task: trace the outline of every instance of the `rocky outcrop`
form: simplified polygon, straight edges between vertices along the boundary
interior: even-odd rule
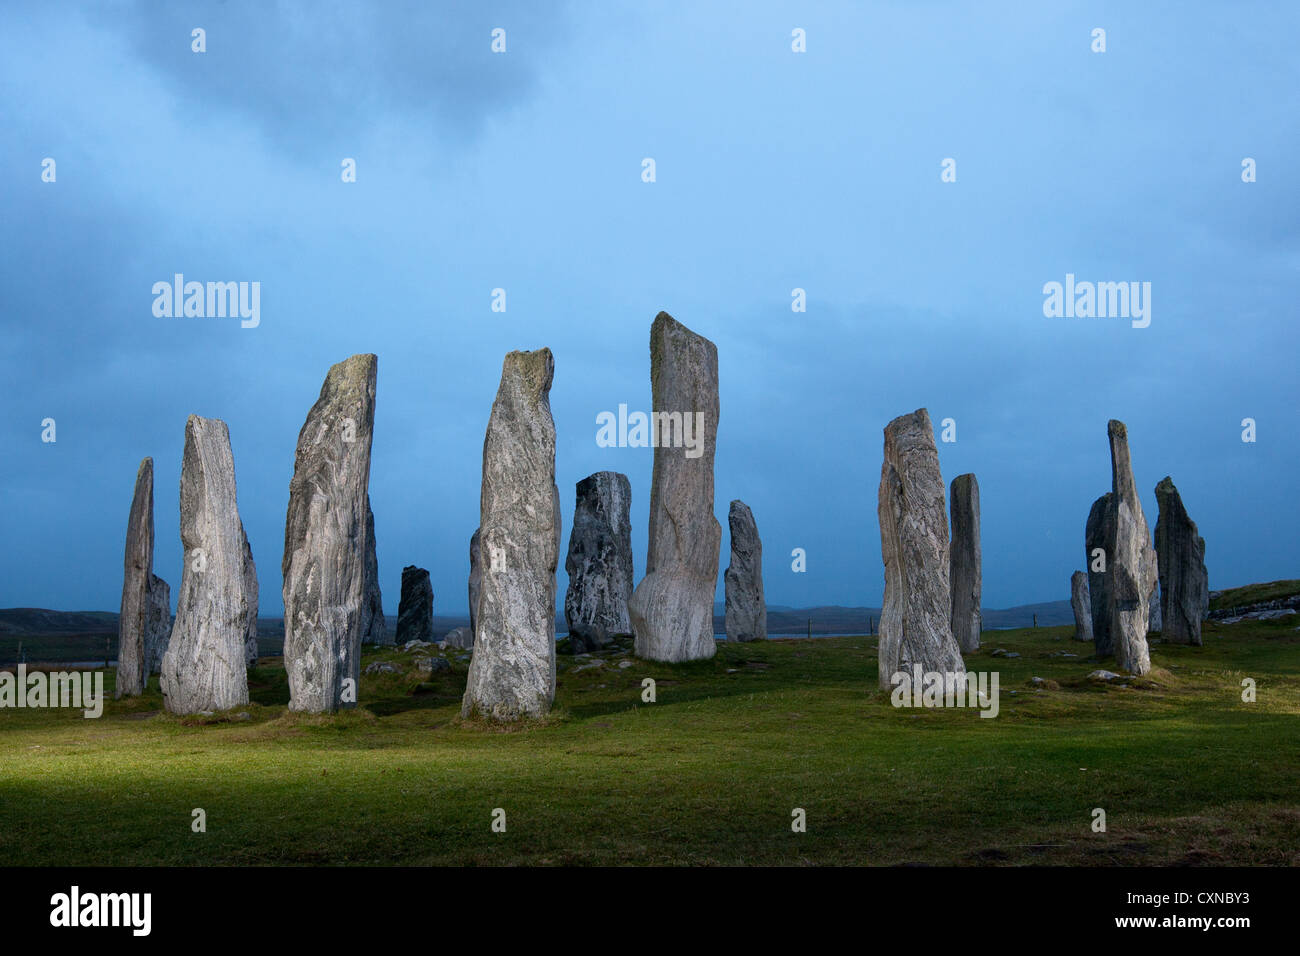
[[[731,547],[730,563],[724,574],[725,613],[724,624],[728,641],[746,642],[764,640],[767,636],[767,619],[762,570],[762,545],[751,510],[742,500],[732,500],[729,510],[729,527]]]
[[[119,633],[115,697],[142,695],[148,679],[146,640],[154,546],[153,484],[153,459],[147,456],[139,464],[128,521],[124,554],[124,572],[118,626]]]
[[[163,656],[166,652],[172,629],[172,622],[170,598],[170,588],[166,581],[150,574],[149,603],[145,626],[145,677],[160,673]]]
[[[396,645],[403,646],[410,641],[433,642],[432,620],[434,595],[428,570],[412,566],[407,566],[402,569],[398,619],[396,631]]]
[[[1208,575],[1204,561],[1205,543],[1185,508],[1178,490],[1167,475],[1155,488],[1159,511],[1155,535],[1161,597],[1162,637],[1166,643],[1202,645],[1201,623],[1207,613],[1209,600]]]
[[[561,516],[558,490],[555,483],[555,430],[548,399],[555,368],[550,349],[508,353],[485,435],[480,515],[480,540],[484,565],[475,618],[474,648],[461,710],[464,716],[481,715],[500,722],[547,714],[555,694],[556,657],[555,636],[556,571],[561,539]]]
[[[1093,637],[1096,656],[1101,658],[1113,655],[1114,650],[1110,632],[1110,579],[1107,569],[1109,541],[1113,534],[1111,505],[1112,495],[1108,491],[1093,503],[1087,519],[1085,534],[1085,559],[1088,570],[1088,583],[1090,599]]]
[[[284,556],[282,561],[284,610],[284,661],[290,688],[290,711],[321,713],[354,706],[359,683],[362,606],[365,585],[367,502],[378,361],[372,353],[350,356],[329,369],[317,400],[309,412],[298,439],[286,523]]]
[[[240,531],[244,558],[243,569],[247,606],[245,637],[245,656],[246,666],[251,667],[255,666],[258,658],[258,638],[257,621],[259,601],[259,586],[251,548],[241,522]]]
[[[476,631],[477,609],[481,587],[482,571],[480,557],[480,529],[476,529],[471,539],[470,546],[470,572],[468,582],[469,612],[470,622],[469,628],[471,645]]]
[[[629,510],[631,494],[628,478],[622,474],[605,471],[595,473],[577,483],[574,519],[565,566],[569,581],[564,608],[569,638],[574,652],[593,651],[605,645],[612,636],[632,634],[627,607],[633,588],[633,567]]]
[[[1156,554],[1151,544],[1152,537],[1144,516],[1132,472],[1126,426],[1117,420],[1110,420],[1108,427],[1112,464],[1112,498],[1109,504],[1108,529],[1111,534],[1107,551],[1107,575],[1109,587],[1109,631],[1118,665],[1133,675],[1144,675],[1150,671],[1149,649],[1146,638],[1148,631],[1148,599],[1157,578]]]
[[[662,311],[653,322],[650,337],[654,458],[650,503],[649,540],[646,573],[628,603],[637,657],[672,662],[709,658],[717,652],[713,631],[713,609],[722,529],[713,514],[715,448],[719,414],[717,349],[712,342],[686,328]]]
[[[234,468],[227,426],[223,421],[191,415],[187,421],[180,487],[180,529],[184,554],[175,621],[161,668],[161,685],[167,710],[181,715],[230,709],[248,703],[245,651],[248,612],[242,529],[237,503]]]
[[[383,609],[377,560],[374,518],[368,494],[366,504],[366,526],[365,571],[362,604],[361,642],[367,645],[392,645],[394,640],[387,628]]]
[[[879,687],[890,690],[893,675],[920,665],[923,672],[964,674],[964,665],[959,648],[952,634],[948,528],[942,480],[931,422],[926,408],[893,420],[884,430],[884,459],[879,490],[878,509],[885,573],[884,606],[881,613],[879,647]]]
[[[1074,639],[1091,643],[1094,639],[1092,628],[1092,612],[1088,579],[1088,575],[1081,571],[1075,571],[1071,578],[1071,605],[1074,617],[1075,627]]]
[[[951,623],[953,636],[963,654],[979,650],[981,628],[982,566],[979,487],[974,473],[955,477],[950,486],[951,537],[949,571],[952,604]]]

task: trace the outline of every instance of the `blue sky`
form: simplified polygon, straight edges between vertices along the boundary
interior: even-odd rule
[[[117,609],[124,533],[139,458],[156,459],[156,573],[179,583],[178,477],[187,414],[221,417],[230,427],[243,518],[259,569],[263,614],[279,614],[284,520],[297,433],[329,365],[359,351],[380,355],[371,485],[386,611],[395,613],[402,565],[429,567],[439,614],[465,610],[469,538],[477,524],[482,438],[506,351],[551,347],[558,471],[567,545],[576,482],[597,469],[623,470],[632,481],[636,576],[643,574],[652,450],[597,447],[597,413],[650,407],[648,327],[661,308],[718,344],[721,388],[715,510],[724,527],[731,498],[750,503],[764,541],[767,600],[778,605],[879,605],[884,585],[876,507],[884,424],[918,407],[957,421],[957,442],[938,445],[945,479],[975,471],[983,500],[984,604],[995,607],[1067,597],[1090,503],[1109,488],[1106,420],[1128,423],[1137,482],[1152,526],[1156,481],[1170,473],[1206,540],[1211,588],[1299,575],[1295,481],[1299,446],[1296,293],[1300,276],[1296,8],[1273,4],[971,4],[573,3],[275,5],[5,4],[0,14],[1,412],[0,606]],[[260,281],[262,322],[154,317],[151,285],[180,272],[190,279]],[[1082,280],[1151,282],[1152,324],[1139,330],[1122,318],[1044,318],[1042,285],[1070,273]],[[192,28],[206,29],[207,53],[190,52]],[[339,181],[344,157],[357,160],[357,183]],[[492,28],[506,29],[507,53],[491,53]],[[790,570],[794,547],[807,549],[807,573]],[[791,312],[792,288],[807,290],[807,312]],[[1257,420],[1257,442],[1241,442],[1242,418]],[[1258,181],[1241,182],[1242,158],[1256,159]],[[941,161],[956,159],[957,182],[941,183]],[[790,51],[793,28],[806,30],[807,53]],[[642,158],[655,158],[657,182],[641,181]],[[57,420],[57,442],[40,441],[44,418]],[[491,311],[492,289],[506,289],[507,312]],[[1091,52],[1093,28],[1106,29],[1106,53]],[[43,158],[56,159],[56,182],[41,182]]]

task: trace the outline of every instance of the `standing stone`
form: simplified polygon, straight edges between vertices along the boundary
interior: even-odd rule
[[[729,527],[731,547],[730,563],[724,574],[725,614],[725,629],[728,641],[748,642],[767,639],[767,616],[762,571],[762,545],[751,510],[742,500],[732,500],[729,510]]]
[[[476,529],[471,539],[470,546],[470,572],[468,582],[468,591],[470,623],[469,627],[470,641],[471,647],[476,632],[477,610],[481,585],[482,571],[480,561],[480,529]]]
[[[1162,612],[1159,593],[1159,586],[1158,583],[1153,588],[1148,599],[1149,632],[1161,632],[1163,629]]]
[[[355,706],[358,687],[363,598],[365,585],[367,500],[376,388],[377,356],[361,353],[332,366],[298,436],[287,516],[283,561],[284,659],[290,690],[290,710],[317,714]]]
[[[180,714],[231,709],[248,703],[245,643],[248,610],[242,530],[237,504],[234,468],[227,426],[222,420],[188,416],[180,485],[180,528],[183,547],[183,568],[174,623],[161,668],[161,685],[167,710]]]
[[[1202,645],[1201,623],[1208,605],[1208,574],[1204,563],[1205,543],[1183,505],[1180,493],[1167,475],[1155,488],[1159,511],[1155,534],[1163,625],[1162,637],[1167,643]]]
[[[473,638],[472,634],[467,627],[456,627],[447,633],[444,637],[443,641],[448,648],[465,649],[471,649],[473,645]]]
[[[1093,642],[1092,621],[1092,613],[1088,577],[1087,573],[1080,571],[1074,571],[1071,578],[1071,603],[1075,624],[1075,631],[1074,638],[1080,641]]]
[[[397,646],[402,646],[413,640],[433,642],[433,630],[432,617],[434,597],[428,570],[412,566],[405,566],[402,571],[396,639]]]
[[[717,348],[712,342],[688,329],[662,311],[653,322],[650,338],[652,393],[652,442],[655,448],[650,503],[649,542],[645,576],[634,591],[629,607],[637,657],[669,662],[703,659],[716,655],[713,618],[722,528],[714,515],[714,460],[719,413]]]
[[[163,656],[167,648],[172,628],[170,597],[170,588],[165,580],[150,574],[149,606],[146,618],[145,639],[146,682],[149,675],[160,673]]]
[[[150,603],[150,580],[152,573],[154,541],[153,490],[153,459],[147,456],[139,464],[128,521],[124,555],[124,576],[119,619],[119,639],[117,656],[116,697],[135,696],[143,693],[149,674],[147,667],[146,634]]]
[[[556,435],[548,399],[555,366],[549,349],[510,352],[504,359],[501,380],[488,423],[483,450],[480,538],[484,564],[476,611],[474,645],[462,707],[462,716],[480,715],[502,721],[546,715],[554,698],[556,667],[555,629],[556,572],[561,539],[561,511],[555,479]]]
[[[569,581],[564,606],[569,638],[573,652],[593,651],[605,645],[612,636],[632,634],[627,605],[633,590],[633,566],[630,531],[630,482],[624,474],[602,471],[577,482],[575,512],[566,564]]]
[[[1109,509],[1108,528],[1112,534],[1107,552],[1107,575],[1110,587],[1110,634],[1118,666],[1137,676],[1147,674],[1150,669],[1149,650],[1146,638],[1148,631],[1148,599],[1157,577],[1156,555],[1151,543],[1152,537],[1145,520],[1132,472],[1126,427],[1122,422],[1111,420],[1108,425],[1112,464],[1112,498]]]
[[[1103,658],[1115,654],[1110,632],[1110,577],[1105,569],[1109,544],[1112,533],[1109,522],[1113,518],[1110,507],[1113,495],[1108,491],[1094,502],[1088,515],[1085,532],[1085,566],[1088,570],[1088,582],[1091,612],[1091,624],[1096,657]]]
[[[953,635],[962,653],[970,653],[979,649],[982,620],[981,604],[982,592],[982,565],[979,487],[974,473],[955,477],[950,486],[951,536],[950,561],[950,584],[952,600],[951,623]]]
[[[367,494],[366,505],[366,533],[365,574],[362,607],[362,643],[369,645],[391,645],[393,640],[388,633],[384,616],[378,570],[373,512]]]
[[[241,522],[240,532],[243,544],[244,563],[243,568],[245,586],[248,603],[245,636],[245,660],[247,668],[255,666],[258,658],[258,637],[257,622],[259,599],[259,586],[251,548]]]
[[[965,673],[960,650],[952,634],[948,526],[942,481],[931,421],[925,408],[894,419],[884,430],[884,455],[879,492],[878,509],[885,573],[884,606],[881,613],[879,647],[879,686],[887,691],[892,688],[891,676],[920,664],[922,671],[957,675]]]

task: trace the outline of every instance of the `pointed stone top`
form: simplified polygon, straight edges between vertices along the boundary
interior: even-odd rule
[[[153,460],[151,456],[146,456],[141,461],[137,473],[137,482],[147,472],[152,474],[153,468]]]
[[[963,491],[972,486],[977,489],[978,483],[975,473],[966,473],[955,477],[950,484],[950,488],[955,494],[959,489]]]
[[[1171,493],[1169,492],[1177,493],[1177,489],[1172,480],[1171,476],[1167,475],[1158,483],[1155,490],[1157,495]]]
[[[1108,421],[1108,436],[1113,439],[1127,440],[1127,431],[1125,423],[1112,419]]]
[[[925,429],[933,430],[927,408],[922,407],[911,413],[901,415],[892,420],[885,428],[885,432],[909,425],[924,425]]]
[[[520,350],[508,352],[503,361],[502,374],[503,382],[511,372],[525,385],[530,396],[534,398],[545,395],[550,389],[554,373],[554,362],[553,355],[549,348],[544,347],[537,350]]]
[[[732,514],[738,512],[752,516],[752,512],[748,505],[738,498],[730,502],[729,510]]]
[[[661,311],[657,315],[652,324],[651,333],[651,341],[652,361],[658,343],[667,337],[681,338],[701,344],[712,353],[712,358],[716,362],[716,346],[712,341],[687,327],[675,319],[669,313]]]
[[[367,391],[374,394],[377,373],[377,356],[372,353],[360,353],[352,356],[331,366],[321,388],[321,397]]]

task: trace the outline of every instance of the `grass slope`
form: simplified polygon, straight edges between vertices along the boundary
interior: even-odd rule
[[[67,710],[0,710],[0,856],[10,864],[899,864],[1065,863],[1070,864],[1297,864],[1300,858],[1300,635],[1291,621],[1207,624],[1204,648],[1154,645],[1151,678],[1120,687],[1089,682],[1091,648],[1069,640],[1070,627],[985,633],[986,648],[966,659],[970,669],[1001,672],[1001,715],[985,720],[972,710],[897,710],[876,690],[875,640],[844,638],[720,646],[716,659],[684,665],[631,664],[625,650],[595,669],[562,654],[556,710],[547,720],[509,730],[463,722],[458,715],[467,664],[451,652],[452,671],[423,684],[407,654],[389,648],[364,658],[401,662],[404,673],[363,676],[360,709],[334,717],[289,715],[284,674],[277,661],[253,671],[248,718],[178,718],[162,713],[155,681],[144,698],[110,703],[98,721]],[[1242,677],[1258,681],[1258,703],[1240,701]],[[657,680],[657,703],[640,701],[644,677]],[[1094,807],[1107,810],[1107,833],[1090,831]],[[191,832],[191,809],[206,810],[207,833]],[[791,810],[807,812],[807,833],[791,833]],[[494,807],[506,810],[506,833],[490,830]],[[1056,682],[1048,691],[1029,687],[1033,675]],[[1021,653],[1013,660],[989,655],[995,647]]]

